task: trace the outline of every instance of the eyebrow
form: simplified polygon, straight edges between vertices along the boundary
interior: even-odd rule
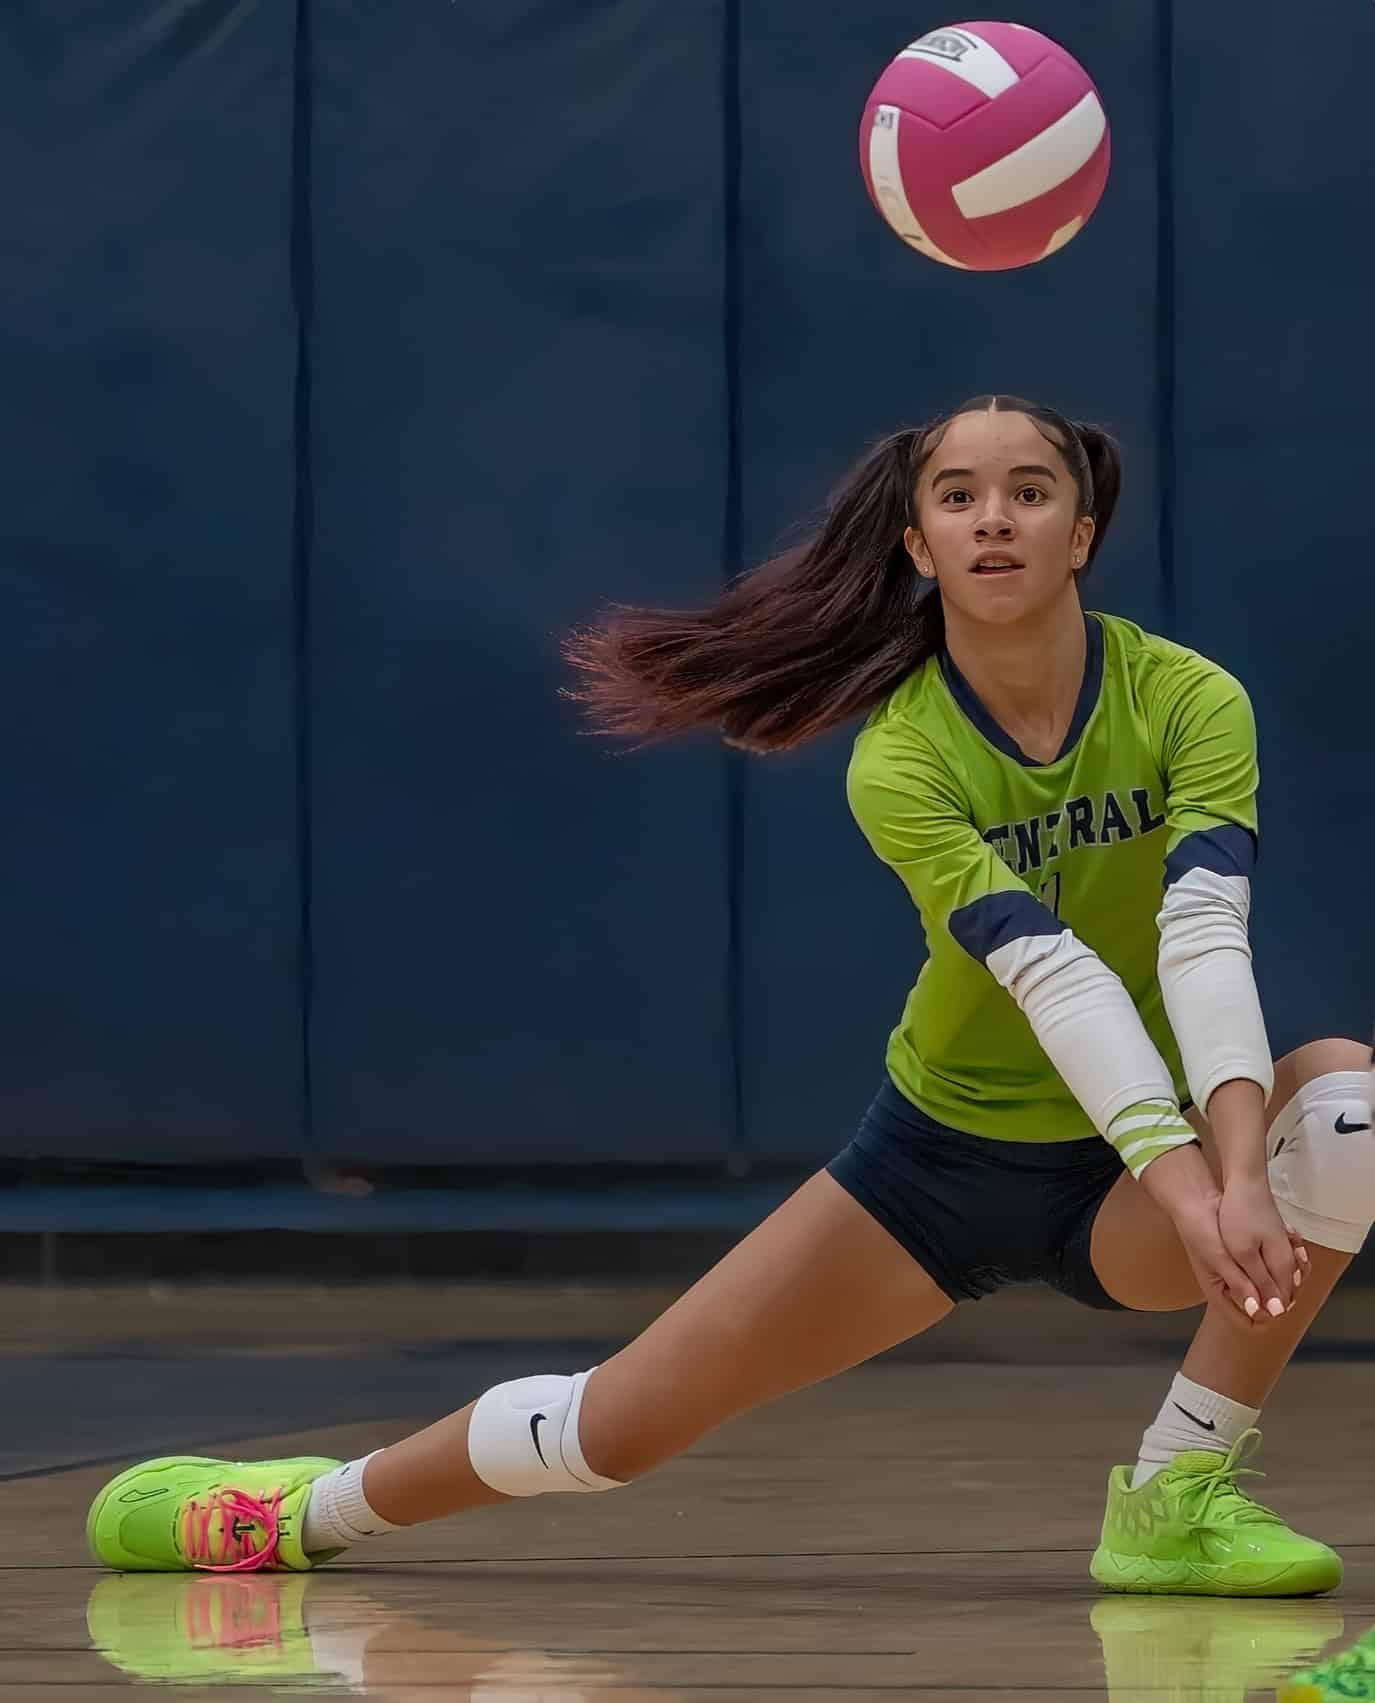
[[[1026,464],[1009,469],[1011,475],[1035,475],[1047,478],[1055,483],[1056,475],[1049,467],[1038,464]],[[943,480],[952,478],[971,479],[975,476],[972,470],[963,468],[952,468],[943,470],[935,476],[932,482],[933,488]]]

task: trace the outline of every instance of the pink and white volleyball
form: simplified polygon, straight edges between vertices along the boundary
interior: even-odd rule
[[[861,162],[869,194],[887,223],[910,246],[934,260],[968,270],[1000,270],[1026,266],[1056,252],[1076,236],[1094,212],[1107,181],[1110,159],[1109,125],[1098,92],[1083,67],[1056,42],[1025,26],[1003,22],[972,22],[935,29],[902,51],[881,74],[866,103],[860,135]]]

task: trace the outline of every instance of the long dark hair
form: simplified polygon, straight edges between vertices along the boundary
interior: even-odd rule
[[[565,643],[565,655],[582,677],[567,695],[584,704],[599,731],[652,740],[695,729],[718,728],[728,744],[756,752],[789,750],[871,709],[944,644],[944,612],[934,584],[920,579],[903,543],[904,530],[915,523],[915,490],[923,469],[957,415],[988,410],[1025,413],[1060,451],[1077,484],[1080,514],[1093,516],[1096,526],[1082,578],[1105,540],[1120,490],[1121,462],[1117,442],[1104,430],[1015,397],[986,394],[921,427],[898,431],[876,444],[841,484],[816,535],[737,579],[711,607],[695,612],[612,606],[596,624],[576,630]]]

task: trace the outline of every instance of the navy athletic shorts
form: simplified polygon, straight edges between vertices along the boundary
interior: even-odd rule
[[[1081,1303],[1106,1310],[1123,1310],[1098,1281],[1090,1260],[1090,1239],[1096,1211],[1125,1168],[1113,1148],[1099,1137],[1058,1143],[1028,1143],[990,1139],[952,1130],[927,1116],[886,1079],[852,1141],[828,1166],[828,1171],[914,1258],[952,1301],[982,1298],[1009,1284],[1043,1281]]]

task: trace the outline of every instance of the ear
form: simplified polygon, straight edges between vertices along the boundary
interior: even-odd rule
[[[1081,516],[1076,520],[1071,537],[1071,565],[1076,572],[1083,568],[1087,561],[1089,550],[1096,532],[1096,523],[1091,516]]]
[[[935,578],[935,569],[924,539],[916,529],[909,527],[905,530],[903,542],[905,548],[922,578]]]

